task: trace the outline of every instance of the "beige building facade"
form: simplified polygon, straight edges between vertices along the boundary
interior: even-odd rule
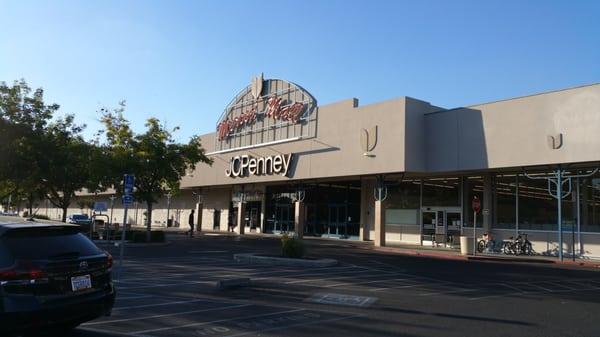
[[[170,209],[170,223],[186,228],[190,209],[196,209],[196,227],[200,230],[235,231],[241,234],[294,232],[299,236],[314,236],[348,240],[372,240],[378,246],[398,244],[430,245],[436,247],[458,247],[460,236],[473,235],[473,198],[480,200],[482,210],[475,216],[476,236],[488,233],[498,242],[526,233],[536,253],[550,255],[572,255],[589,258],[600,257],[600,90],[600,84],[590,85],[452,109],[441,108],[423,100],[407,97],[362,106],[356,98],[319,106],[315,97],[302,87],[284,80],[264,79],[260,76],[235,96],[216,123],[215,132],[201,136],[203,146],[213,160],[212,166],[201,164],[181,180],[182,193],[156,205],[153,217],[156,227],[167,226],[165,207]],[[119,219],[120,208],[115,210],[114,220]],[[143,223],[141,215],[136,222]]]

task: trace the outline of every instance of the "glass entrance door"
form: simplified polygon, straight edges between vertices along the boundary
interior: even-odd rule
[[[294,226],[293,213],[291,210],[291,205],[287,204],[277,204],[275,208],[276,208],[276,215],[274,225],[274,233],[278,234],[285,233],[289,232],[294,230]]]
[[[346,216],[347,216],[346,207],[345,205],[329,205],[329,219],[327,233],[328,237],[337,237],[344,238],[348,236]]]
[[[423,207],[421,220],[422,230],[422,243],[425,245],[442,246],[451,247],[458,242],[458,238],[460,235],[462,224],[462,213],[460,208],[452,207]]]

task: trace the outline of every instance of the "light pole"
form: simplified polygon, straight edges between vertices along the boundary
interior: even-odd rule
[[[169,227],[169,217],[170,209],[171,199],[172,195],[170,191],[169,191],[166,196],[167,196],[167,219],[166,226]]]
[[[110,232],[110,231],[113,226],[112,227],[113,220],[114,202],[114,201],[116,198],[116,196],[114,194],[109,197],[109,198],[111,201],[111,206],[110,219],[108,227],[108,232],[106,236],[107,240],[109,240]]]
[[[113,218],[114,202],[114,201],[116,198],[116,197],[113,193],[109,199],[111,200],[111,209],[110,218],[110,222],[109,222],[112,227]]]

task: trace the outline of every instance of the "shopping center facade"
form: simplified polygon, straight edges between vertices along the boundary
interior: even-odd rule
[[[202,143],[213,164],[201,164],[181,180],[181,194],[160,202],[153,214],[157,227],[167,224],[166,207],[170,208],[170,221],[185,228],[190,210],[196,209],[196,227],[201,230],[226,231],[231,228],[240,234],[293,232],[300,236],[313,236],[352,240],[372,240],[378,246],[401,244],[440,246],[458,246],[459,236],[473,233],[473,198],[481,200],[481,212],[475,216],[477,236],[490,232],[498,241],[525,231],[538,254],[558,255],[561,240],[563,254],[600,258],[600,85],[596,84],[457,108],[446,109],[415,98],[407,97],[361,106],[356,98],[319,106],[315,95],[292,82],[259,76],[233,98],[215,124],[215,132],[201,136]],[[130,222],[142,223],[137,211],[130,213]],[[120,219],[116,210],[113,219]]]

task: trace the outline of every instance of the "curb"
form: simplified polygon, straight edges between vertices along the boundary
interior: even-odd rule
[[[465,255],[446,254],[439,252],[426,252],[415,250],[407,250],[388,247],[368,247],[367,249],[376,251],[394,253],[402,255],[424,257],[448,260],[469,261],[501,262],[510,263],[533,263],[563,266],[569,266],[596,269],[600,269],[600,262],[590,261],[561,261],[557,260],[513,257],[491,256],[478,255],[474,256],[470,255],[463,256]]]
[[[338,264],[337,260],[328,258],[313,260],[290,258],[276,257],[264,256],[256,255],[252,253],[244,253],[240,254],[234,254],[234,261],[251,264],[276,265],[286,266],[309,267],[314,267],[319,268],[326,267],[330,267]]]
[[[130,241],[126,241],[125,246],[129,248],[134,248],[155,247],[161,247],[171,245],[172,243],[173,242],[169,241],[154,243],[134,243]],[[108,242],[103,241],[99,242],[94,241],[94,244],[98,245],[107,246],[112,246],[117,247],[120,245],[120,241],[116,242],[115,241],[106,243]]]

